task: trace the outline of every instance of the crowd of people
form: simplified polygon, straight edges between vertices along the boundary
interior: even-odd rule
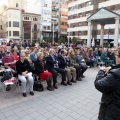
[[[22,93],[25,98],[27,96],[26,89],[26,83],[28,79],[30,94],[34,96],[33,87],[34,83],[34,79],[33,74],[36,74],[40,79],[45,80],[46,80],[47,84],[47,88],[49,91],[53,91],[58,88],[57,81],[58,73],[61,74],[61,85],[67,86],[68,85],[72,85],[72,83],[76,83],[77,81],[81,81],[85,76],[84,77],[84,73],[88,68],[89,67],[94,67],[97,63],[97,59],[104,61],[106,65],[111,65],[115,64],[115,51],[114,49],[100,48],[95,48],[79,47],[67,47],[64,45],[57,45],[59,44],[50,45],[52,44],[46,45],[44,41],[40,44],[37,41],[35,44],[31,44],[27,41],[9,41],[9,43],[3,42],[1,46],[0,47],[0,59],[2,60],[2,64],[7,70],[7,68],[11,69],[12,74],[17,76],[19,81],[21,81],[21,83]],[[6,90],[10,90],[10,86],[7,86]]]

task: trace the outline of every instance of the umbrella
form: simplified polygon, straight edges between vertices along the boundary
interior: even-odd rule
[[[92,43],[92,47],[95,46],[95,41],[93,37]]]

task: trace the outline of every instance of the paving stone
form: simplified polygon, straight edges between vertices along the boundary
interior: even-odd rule
[[[0,101],[1,101],[0,106],[0,120],[97,120],[98,113],[99,109],[99,104],[101,97],[101,93],[96,90],[94,86],[94,82],[98,69],[96,68],[90,68],[85,72],[85,76],[87,76],[81,81],[76,83],[71,86],[61,86],[60,84],[61,80],[58,79],[58,85],[59,89],[54,91],[54,92],[47,91],[46,88],[47,84],[43,83],[44,88],[46,89],[42,92],[36,92],[35,90],[35,95],[32,97],[29,95],[25,98],[21,96],[21,93],[17,94],[13,93],[15,92],[9,93],[7,94],[7,98],[6,98],[0,93],[1,96]]]

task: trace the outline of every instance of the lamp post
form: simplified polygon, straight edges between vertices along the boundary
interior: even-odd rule
[[[69,29],[68,36],[68,48],[70,45],[70,22],[68,25]]]
[[[53,24],[53,37],[52,41],[54,44],[54,21]]]
[[[43,39],[42,32],[42,24],[40,24],[40,44],[42,40]]]

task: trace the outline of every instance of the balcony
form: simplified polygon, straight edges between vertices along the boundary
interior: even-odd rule
[[[67,34],[67,31],[60,31],[60,34]]]
[[[53,12],[54,11],[58,11],[59,9],[59,7],[52,7]]]
[[[52,15],[52,18],[59,18],[59,15]]]
[[[37,29],[38,30],[32,29],[32,32],[38,32],[36,33],[41,32],[39,31],[41,30]]]
[[[58,22],[54,21],[56,22],[54,22],[53,21],[52,26],[53,24],[54,23],[55,27],[57,24],[58,26]]]

